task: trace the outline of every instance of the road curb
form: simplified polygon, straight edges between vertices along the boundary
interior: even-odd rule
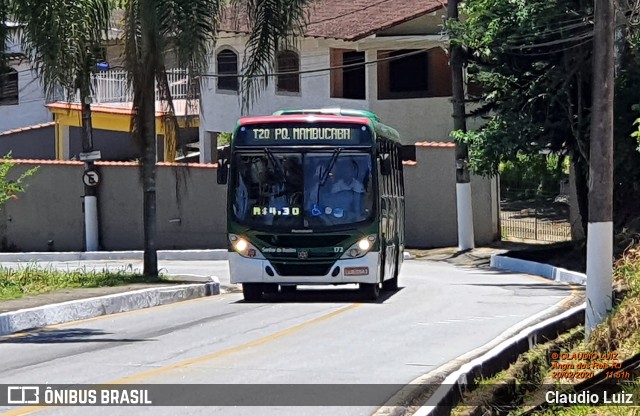
[[[555,281],[573,284],[586,285],[587,274],[572,271],[547,264],[534,262],[527,260],[510,257],[498,254],[491,255],[490,266],[493,268],[521,273],[536,275]]]
[[[122,293],[65,302],[4,313],[0,315],[0,336],[7,335],[26,330],[101,316],[174,303],[191,299],[220,294],[220,284],[217,277],[211,277],[210,281],[203,283],[185,284],[144,289]]]
[[[424,404],[412,416],[432,416],[449,415],[452,408],[459,403],[465,392],[471,387],[475,385],[475,380],[484,377],[490,377],[507,368],[523,353],[530,350],[533,346],[556,338],[564,332],[584,322],[585,303],[566,311],[560,315],[548,319],[522,331],[515,336],[504,341],[481,356],[463,365],[457,370],[447,375],[440,385]]]
[[[448,415],[452,407],[456,405],[468,388],[474,385],[476,379],[490,377],[507,368],[523,353],[528,351],[535,345],[556,338],[562,333],[584,322],[585,303],[566,311],[558,316],[550,318],[523,330],[516,335],[502,342],[484,354],[465,364],[436,383],[440,385],[425,403],[415,412],[413,416],[433,416]],[[582,285],[586,285],[586,274],[576,272],[542,263],[510,257],[500,254],[492,254],[490,260],[490,266],[495,269],[535,275],[559,282]]]
[[[84,252],[35,252],[13,253],[0,253],[0,262],[31,262],[54,261],[75,261],[88,260],[92,261],[107,260],[143,260],[143,251],[106,251]],[[228,251],[223,249],[213,249],[211,250],[158,250],[158,260],[227,260]]]

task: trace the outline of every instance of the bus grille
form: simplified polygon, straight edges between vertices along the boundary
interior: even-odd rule
[[[302,247],[306,248],[327,247],[338,245],[351,236],[347,235],[279,235],[259,234],[255,236],[265,243],[271,246],[282,247]]]
[[[284,276],[323,276],[329,273],[333,263],[310,263],[306,262],[302,263],[271,262],[279,275]]]

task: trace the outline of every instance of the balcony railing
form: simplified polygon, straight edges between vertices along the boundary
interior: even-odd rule
[[[99,72],[92,76],[92,103],[97,104],[119,102],[129,102],[133,101],[133,92],[129,90],[127,82],[127,73],[123,70],[107,70],[109,71]],[[199,85],[192,80],[185,69],[174,69],[167,71],[167,76],[172,99],[187,99],[189,85],[197,87]],[[61,91],[55,95],[55,101],[63,101],[67,99],[65,92]],[[160,101],[160,93],[156,87],[156,101]],[[77,93],[72,100],[74,102],[80,102]],[[199,98],[198,89],[193,98]]]

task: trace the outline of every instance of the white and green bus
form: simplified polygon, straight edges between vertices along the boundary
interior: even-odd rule
[[[337,109],[280,111],[270,116],[240,118],[234,131],[227,156],[218,160],[218,183],[228,183],[227,216],[231,283],[242,283],[244,298],[248,301],[258,301],[267,293],[294,291],[299,285],[327,285],[358,284],[364,299],[376,300],[381,290],[397,290],[404,249],[404,191],[401,143],[395,130],[381,123],[376,115],[366,111]]]

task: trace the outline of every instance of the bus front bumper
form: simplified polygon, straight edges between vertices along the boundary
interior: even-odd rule
[[[337,260],[326,275],[303,276],[305,275],[285,276],[280,276],[269,260],[245,258],[234,252],[229,252],[230,280],[232,284],[245,283],[264,283],[313,285],[336,284],[365,283],[375,283],[380,282],[379,273],[379,252],[370,252],[359,258],[353,259],[343,259]],[[267,266],[271,269],[273,276],[267,274]],[[339,266],[339,271],[334,277],[332,273]]]

